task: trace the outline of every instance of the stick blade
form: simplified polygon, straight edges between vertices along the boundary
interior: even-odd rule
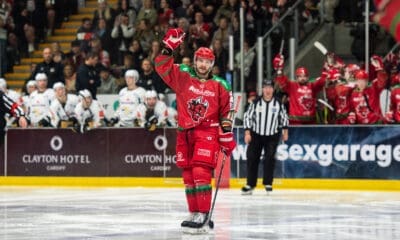
[[[329,52],[328,51],[325,46],[318,41],[316,41],[315,40],[314,45],[323,55],[325,55]]]

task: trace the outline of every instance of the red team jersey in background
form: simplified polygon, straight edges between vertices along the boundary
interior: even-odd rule
[[[390,105],[390,109],[393,113],[393,118],[396,123],[399,123],[400,121],[400,84],[399,84],[392,87],[391,92],[390,99],[391,97]]]
[[[325,84],[326,76],[324,75],[319,78],[317,78],[315,82],[308,82],[304,84],[300,84],[295,81],[291,81],[285,75],[277,76],[275,80],[278,85],[282,91],[286,92],[289,96],[289,119],[291,124],[316,124],[316,105],[317,93],[322,90]]]
[[[379,71],[377,74],[377,78],[374,80],[362,91],[358,88],[354,89],[351,95],[350,100],[351,111],[356,114],[356,124],[371,124],[383,122],[383,118],[380,107],[380,94],[386,85],[387,75],[384,71]]]
[[[348,117],[350,110],[350,103],[349,101],[351,93],[354,88],[355,87],[345,83],[338,83],[337,85],[326,88],[327,97],[328,99],[332,104],[334,108],[334,123],[339,124],[350,124],[350,123],[347,117]]]

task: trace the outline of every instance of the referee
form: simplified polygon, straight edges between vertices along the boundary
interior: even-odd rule
[[[247,185],[242,188],[242,195],[251,195],[253,190],[257,186],[258,168],[262,151],[264,148],[264,153],[263,184],[267,192],[272,191],[273,174],[276,160],[275,155],[276,151],[281,135],[284,142],[288,139],[288,118],[286,110],[283,104],[278,99],[274,97],[274,83],[270,80],[264,80],[262,86],[262,96],[255,99],[250,105],[244,115],[244,126],[245,132],[244,141],[248,146],[246,154],[247,158]]]

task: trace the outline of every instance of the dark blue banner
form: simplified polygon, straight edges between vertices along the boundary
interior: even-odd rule
[[[400,128],[396,126],[357,126],[351,127],[337,126],[309,126],[307,127],[291,127],[289,130],[289,139],[286,143],[278,145],[275,173],[275,177],[282,178],[345,178],[376,179],[400,179]],[[246,153],[247,147],[243,141],[243,129],[238,128],[236,134],[238,142],[238,146],[232,155],[232,160],[231,169],[232,177],[246,177]],[[261,166],[260,167],[259,177],[262,177]]]

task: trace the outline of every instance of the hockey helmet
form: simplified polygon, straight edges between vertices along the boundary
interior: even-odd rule
[[[89,90],[85,89],[80,91],[79,92],[79,96],[82,98],[89,98],[89,97],[91,98],[92,96]]]
[[[154,90],[148,90],[147,92],[146,90],[145,97],[146,98],[157,98],[157,92]]]
[[[65,88],[65,86],[62,82],[58,82],[53,85],[53,89],[55,90],[59,88]]]
[[[360,68],[357,64],[353,64],[351,63],[347,65],[345,69],[345,71],[350,72],[348,73],[353,73],[361,69]]]
[[[400,73],[398,73],[391,77],[391,84],[392,86],[400,84]]]
[[[210,48],[202,47],[200,47],[194,54],[194,60],[196,61],[197,58],[201,58],[210,60],[210,61],[214,62],[215,58],[215,56],[213,52]]]
[[[296,69],[295,74],[297,76],[303,75],[307,77],[309,76],[309,74],[307,68],[303,67],[300,67]]]
[[[364,70],[358,70],[355,74],[355,79],[358,80],[368,80],[369,78],[368,73]]]
[[[135,80],[136,82],[139,78],[139,74],[138,71],[134,69],[131,69],[126,71],[124,76],[126,77],[124,78],[129,77],[133,77]]]
[[[37,73],[35,77],[36,82],[37,81],[42,80],[47,80],[48,79],[46,74],[44,73]]]
[[[328,75],[329,80],[339,80],[341,76],[341,75],[340,71],[336,68],[333,68],[329,73],[329,77]]]

